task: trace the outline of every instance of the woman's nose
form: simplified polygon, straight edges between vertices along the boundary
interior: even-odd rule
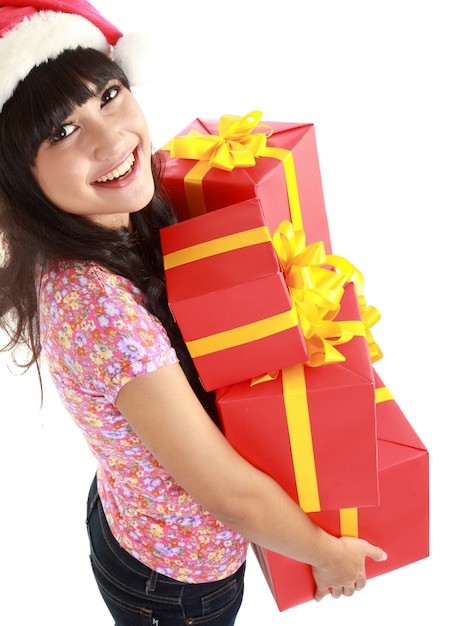
[[[96,123],[93,130],[94,152],[95,159],[99,161],[105,161],[109,159],[113,159],[117,156],[123,154],[124,150],[124,137],[117,125],[111,119],[102,119]]]

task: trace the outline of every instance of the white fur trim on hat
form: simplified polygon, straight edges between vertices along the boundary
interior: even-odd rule
[[[55,58],[65,50],[79,47],[92,48],[109,54],[111,48],[102,32],[88,20],[78,15],[49,11],[41,11],[35,15],[22,21],[0,39],[0,110],[13,93],[19,82],[25,78],[34,67],[48,60]]]
[[[157,45],[151,34],[144,32],[130,32],[121,37],[117,42],[113,49],[112,56],[113,60],[121,67],[132,86],[143,85],[151,78],[153,71],[154,50]]]

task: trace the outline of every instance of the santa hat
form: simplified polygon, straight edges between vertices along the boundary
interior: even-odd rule
[[[79,47],[96,49],[109,55],[122,68],[132,85],[137,85],[145,82],[147,71],[147,57],[150,57],[150,39],[142,33],[130,33],[125,35],[106,19],[90,4],[84,0],[10,0],[9,5],[0,5],[0,110],[13,93],[19,82],[26,77],[33,68],[48,60],[55,58],[65,50]]]

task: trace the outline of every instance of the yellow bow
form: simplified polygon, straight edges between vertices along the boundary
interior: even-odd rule
[[[223,170],[230,171],[237,167],[250,167],[255,165],[255,158],[263,155],[266,147],[266,142],[272,131],[269,127],[259,124],[262,114],[258,111],[253,111],[241,117],[232,115],[225,115],[220,118],[218,128],[218,135],[205,135],[195,130],[191,130],[187,136],[173,138],[170,143],[170,157],[175,158],[183,158],[201,161],[207,161],[210,166]],[[268,133],[258,133],[252,132],[259,128],[266,128]]]
[[[345,258],[334,255],[327,255],[322,241],[306,246],[304,231],[295,231],[291,222],[283,220],[273,235],[273,241],[289,290],[292,301],[298,313],[301,329],[305,338],[308,350],[308,365],[314,367],[327,363],[343,362],[345,358],[335,346],[348,342],[356,335],[365,334],[367,341],[372,343],[372,354],[381,356],[381,352],[370,333],[369,329],[379,318],[379,312],[373,307],[367,307],[363,294],[363,278],[361,273]],[[344,291],[344,285],[348,282],[354,282],[363,321],[339,321],[335,320],[340,308],[340,304]]]
[[[360,311],[365,330],[365,334],[368,346],[371,363],[373,363],[383,357],[383,353],[373,337],[370,330],[380,319],[380,313],[377,308],[367,305],[366,300],[363,294],[364,288],[364,281],[362,273],[345,258],[332,255],[327,255],[327,261],[341,272],[346,274],[347,281],[354,283]]]

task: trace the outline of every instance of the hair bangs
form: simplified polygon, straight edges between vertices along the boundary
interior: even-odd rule
[[[19,157],[23,154],[22,162],[25,158],[29,167],[33,164],[40,146],[69,116],[76,107],[85,103],[112,80],[116,80],[130,89],[128,80],[121,68],[105,55],[93,49],[79,49],[65,51],[56,59],[44,63],[33,69],[25,79],[19,83],[12,97],[5,105],[1,115],[5,120],[7,128],[11,128],[9,150]]]

